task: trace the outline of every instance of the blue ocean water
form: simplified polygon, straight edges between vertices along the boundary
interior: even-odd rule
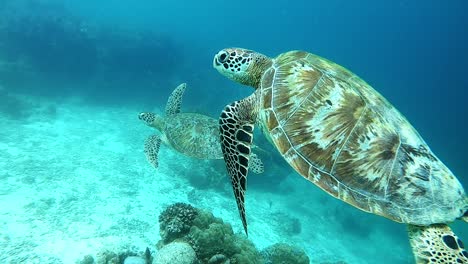
[[[466,163],[468,143],[467,104],[468,19],[466,15],[467,1],[342,1],[252,1],[240,0],[233,2],[116,1],[2,0],[0,6],[0,188],[1,242],[0,259],[5,263],[70,263],[103,250],[143,250],[145,245],[156,251],[154,246],[160,238],[157,217],[168,204],[187,201],[197,207],[208,209],[231,224],[235,232],[241,233],[242,228],[223,164],[189,159],[167,148],[161,150],[161,167],[158,173],[146,162],[143,151],[144,139],[153,132],[137,119],[139,111],[163,112],[169,94],[181,82],[188,84],[182,107],[183,111],[203,113],[217,118],[226,104],[249,95],[253,90],[227,80],[212,68],[212,57],[222,48],[234,46],[252,49],[272,57],[289,50],[301,49],[323,56],[350,69],[369,83],[401,111],[420,133],[437,156],[453,171],[465,188],[468,184]],[[282,159],[259,133],[254,140],[270,154],[261,153],[266,168],[265,175],[249,175],[246,203],[251,232],[249,237],[259,250],[277,242],[285,242],[303,249],[314,263],[414,263],[404,226],[355,209],[329,196],[315,186],[301,179]],[[454,223],[453,228],[461,238],[468,240],[468,230],[463,223]],[[218,176],[226,182],[206,180],[208,174]]]

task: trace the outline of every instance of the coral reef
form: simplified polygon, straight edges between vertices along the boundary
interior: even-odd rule
[[[233,233],[232,227],[221,219],[215,217],[209,212],[194,208],[197,212],[196,217],[192,220],[190,229],[183,236],[179,236],[183,233],[178,233],[177,240],[187,242],[195,251],[199,261],[202,263],[243,263],[250,264],[263,263],[262,257],[253,244],[244,237]],[[173,209],[175,205],[179,208],[189,208],[189,205],[185,205],[178,203],[165,210],[161,215],[171,215],[170,212],[176,216],[179,212]],[[159,244],[166,244],[173,241],[167,238],[162,240]],[[167,222],[160,223],[161,229],[165,229]],[[162,219],[171,219],[167,216]]]
[[[159,218],[160,228],[160,233],[162,240],[166,243],[170,242],[187,234],[191,227],[194,220],[198,213],[196,209],[190,205],[182,203],[177,203],[170,206],[160,214]]]
[[[286,244],[275,244],[260,252],[251,241],[242,235],[234,233],[230,224],[226,223],[220,218],[214,217],[212,213],[184,203],[176,203],[169,206],[160,214],[159,219],[161,239],[156,245],[158,251],[153,261],[149,248],[145,253],[136,254],[131,252],[116,253],[109,251],[103,251],[97,254],[95,260],[90,256],[86,256],[77,264],[119,264],[142,263],[143,259],[148,264],[233,264],[309,264],[309,258],[302,250]],[[129,256],[137,256],[130,259]]]
[[[212,223],[205,229],[201,229],[198,227],[194,226],[186,237],[188,241],[196,251],[199,258],[203,261],[208,261],[214,256],[220,253],[226,256],[232,256],[237,252],[233,237],[234,235],[232,229],[227,225],[220,223]]]
[[[103,250],[97,253],[95,259],[93,256],[89,255],[84,256],[83,259],[76,261],[76,264],[151,264],[153,259],[149,250],[149,248],[146,248],[145,252],[142,252],[139,254],[129,251],[125,251],[118,253],[108,250]]]
[[[192,247],[188,244],[183,242],[173,242],[166,245],[159,250],[154,260],[153,264],[172,264],[176,263],[181,264],[193,264],[197,262],[196,254]]]
[[[266,264],[308,264],[311,262],[305,252],[299,249],[283,243],[277,243],[263,250],[262,253]]]

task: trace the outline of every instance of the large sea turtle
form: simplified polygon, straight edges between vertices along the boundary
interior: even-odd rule
[[[154,134],[147,138],[145,144],[144,151],[150,164],[157,168],[159,164],[158,157],[159,150],[162,142],[171,147],[175,150],[189,157],[201,159],[223,159],[223,154],[221,148],[218,121],[208,116],[197,113],[180,113],[182,98],[186,88],[186,84],[184,82],[174,89],[167,102],[165,110],[165,116],[161,116],[157,114],[149,112],[143,112],[139,114],[139,119],[148,125],[155,128],[162,133],[160,135]],[[254,154],[253,165],[250,169],[255,173],[262,173],[264,168],[262,161]]]
[[[228,48],[220,51],[214,57],[213,66],[222,74],[232,80],[255,88],[255,92],[247,98],[228,104],[222,112],[219,120],[223,153],[244,227],[247,234],[244,203],[247,173],[255,122],[261,126],[265,135],[290,165],[302,176],[330,194],[364,211],[383,216],[395,221],[408,224],[409,237],[417,263],[467,263],[468,255],[462,243],[446,224],[458,218],[467,220],[468,199],[462,186],[452,173],[432,152],[421,137],[401,113],[368,84],[350,71],[324,58],[302,51],[290,51],[271,58],[253,51],[239,48]]]

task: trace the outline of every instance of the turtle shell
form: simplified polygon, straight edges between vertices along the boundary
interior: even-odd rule
[[[168,143],[177,151],[190,157],[202,159],[222,159],[223,155],[219,141],[219,134],[218,121],[215,119],[201,114],[193,113],[180,113],[174,115],[168,116],[165,121],[164,133],[165,133]]]
[[[265,133],[290,165],[304,177],[335,197],[365,211],[386,217],[395,221],[420,225],[449,222],[461,216],[468,208],[466,195],[461,185],[448,168],[435,156],[421,137],[401,113],[368,84],[348,70],[328,60],[306,52],[293,51],[279,55],[274,59],[271,67],[263,74],[260,87],[256,92],[259,99],[259,117]]]

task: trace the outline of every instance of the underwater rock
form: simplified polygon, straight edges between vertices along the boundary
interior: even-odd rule
[[[174,242],[169,244],[168,244],[161,248],[157,253],[154,259],[153,264],[192,264],[196,263],[197,259],[196,254],[192,247],[188,244],[184,242]]]
[[[192,206],[188,204],[182,203],[177,203],[170,206],[160,214],[159,218],[160,228],[160,234],[165,244],[166,243],[170,242],[187,234],[191,227],[194,220],[198,213],[196,209]]]
[[[265,264],[280,264],[284,263],[293,264],[309,264],[310,260],[303,250],[284,243],[278,243],[263,249],[262,254],[265,260]]]

